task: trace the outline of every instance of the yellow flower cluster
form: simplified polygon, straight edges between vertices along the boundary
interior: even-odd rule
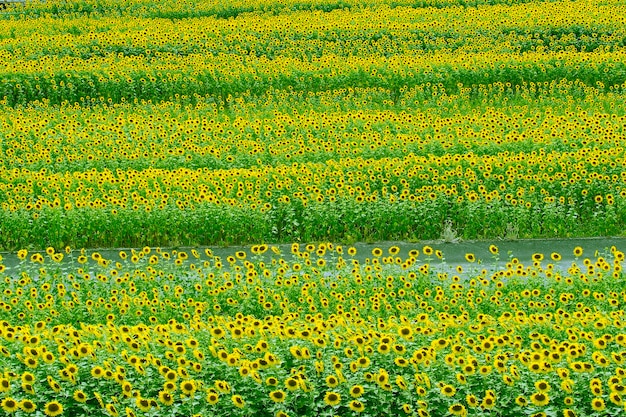
[[[626,179],[622,154],[586,150],[562,154],[556,153],[531,155],[463,156],[424,157],[412,155],[405,158],[369,161],[359,158],[346,158],[334,163],[294,165],[289,166],[223,170],[177,168],[173,170],[157,169],[114,171],[88,171],[80,173],[51,173],[47,171],[7,170],[4,175],[6,182],[0,189],[7,197],[1,208],[12,212],[19,210],[38,211],[44,208],[82,208],[150,210],[164,208],[169,204],[191,209],[203,204],[226,205],[266,212],[275,205],[296,200],[305,206],[310,203],[348,199],[357,203],[409,201],[421,202],[442,199],[457,203],[483,201],[508,202],[511,206],[550,203],[571,204],[588,195],[593,202],[613,205],[616,198],[623,199],[626,194],[623,184]],[[563,166],[559,173],[545,174],[546,159],[550,160],[550,167]],[[615,168],[605,174],[599,174],[594,168],[599,165]],[[41,196],[33,201],[33,193]]]
[[[119,235],[83,243],[93,245],[125,245],[135,221],[123,224],[122,217],[147,218],[162,241],[180,239],[183,229],[188,242],[215,243],[213,230],[199,229],[196,222],[178,229],[162,227],[162,218],[190,214],[196,218],[221,217],[210,213],[231,208],[258,228],[254,240],[282,240],[281,234],[270,231],[291,216],[286,229],[300,231],[302,238],[345,237],[349,228],[355,238],[366,238],[371,229],[390,234],[380,239],[409,234],[422,238],[439,238],[439,226],[427,228],[422,224],[441,224],[447,216],[467,237],[502,236],[510,225],[524,228],[520,235],[614,234],[625,215],[624,159],[621,134],[624,118],[578,111],[559,116],[540,108],[528,114],[489,110],[479,116],[465,115],[451,120],[434,111],[418,114],[384,111],[335,114],[311,113],[302,116],[278,113],[271,119],[246,120],[240,117],[218,121],[202,118],[203,110],[197,109],[197,117],[179,121],[184,111],[170,103],[153,113],[153,107],[135,109],[125,106],[109,110],[100,108],[83,115],[73,108],[6,111],[4,118],[5,145],[0,188],[0,207],[6,223],[22,234],[28,221],[45,226],[47,235],[35,230],[24,240],[32,243],[36,236],[46,236],[37,246],[62,246],[79,241],[71,231],[81,229],[84,221],[102,221],[93,228],[119,231]],[[355,211],[369,212],[368,220],[397,218],[397,228],[372,223],[366,231]],[[314,224],[309,232],[302,230],[303,218]],[[234,242],[241,238],[234,233],[221,239]],[[543,223],[533,227],[533,216]],[[305,234],[326,231],[328,235]],[[232,229],[218,225],[214,229]]]
[[[312,415],[326,408],[342,415],[354,415],[372,410],[424,415],[460,414],[497,409],[506,416],[557,409],[568,415],[587,415],[595,411],[617,414],[624,411],[626,365],[623,303],[626,295],[622,290],[624,253],[614,247],[591,258],[583,258],[583,248],[574,248],[575,262],[562,264],[560,253],[552,253],[547,261],[539,252],[526,261],[515,258],[500,260],[497,246],[488,248],[493,257],[477,264],[475,254],[467,254],[470,265],[449,265],[428,256],[445,257],[429,245],[408,251],[397,246],[373,248],[371,258],[354,249],[325,243],[317,245],[292,244],[291,249],[257,245],[221,258],[209,250],[166,251],[158,248],[104,253],[67,250],[60,258],[53,247],[42,253],[23,250],[5,259],[14,266],[2,267],[5,288],[0,295],[0,358],[4,371],[0,378],[0,403],[5,412],[43,410],[49,416],[70,412],[136,415],[145,412],[223,415],[261,408],[271,415]]]
[[[203,7],[217,5],[211,2],[196,2],[196,19],[156,19],[146,16],[127,19],[104,15],[97,19],[90,19],[83,16],[63,16],[63,22],[59,24],[59,16],[41,16],[27,20],[9,20],[2,28],[3,34],[15,35],[4,40],[6,57],[29,59],[47,56],[51,58],[97,58],[132,55],[141,63],[146,58],[180,55],[232,54],[236,56],[261,57],[321,58],[351,54],[365,57],[373,55],[386,56],[397,54],[415,56],[434,51],[454,51],[466,54],[493,51],[519,52],[533,50],[559,52],[621,50],[624,46],[621,42],[625,32],[621,18],[626,12],[626,7],[618,1],[600,2],[594,1],[525,3],[478,8],[442,8],[403,7],[396,1],[395,8],[369,0],[365,6],[333,11],[331,19],[327,14],[305,10],[293,10],[289,13],[257,13],[229,20],[197,10]],[[61,6],[53,0],[44,5],[32,3],[30,7],[38,9]],[[18,36],[25,32],[37,34],[35,39]],[[150,8],[174,6],[155,2]],[[129,2],[138,8],[138,0]],[[287,1],[273,4],[279,7]],[[257,0],[252,7],[261,5]]]
[[[87,246],[140,246],[146,243],[189,245],[270,241],[440,239],[447,223],[463,238],[612,235],[620,233],[626,220],[624,162],[624,45],[623,4],[615,0],[477,5],[450,1],[316,1],[195,2],[193,6],[143,0],[68,1],[33,2],[0,14],[0,202],[0,248]]]

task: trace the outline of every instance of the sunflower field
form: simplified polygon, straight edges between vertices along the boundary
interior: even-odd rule
[[[486,260],[467,252],[465,266],[446,264],[444,251],[427,246],[410,249],[374,247],[370,253],[358,254],[356,248],[327,243],[302,245],[295,243],[283,253],[277,246],[255,245],[220,258],[209,249],[169,250],[147,247],[106,256],[96,251],[18,251],[13,266],[0,265],[3,290],[0,294],[0,406],[7,415],[130,416],[450,416],[619,416],[626,412],[626,295],[623,270],[624,253],[613,247],[587,258],[582,247],[574,248],[574,262],[564,263],[561,253],[536,253],[528,260],[502,254],[491,244]]]
[[[620,0],[561,1],[439,0],[244,0],[159,2],[148,0],[35,0],[0,10],[0,248],[125,247],[230,244],[273,242],[419,240],[439,238],[448,224],[464,239],[593,236],[620,235],[626,226],[624,150],[626,67],[626,4]]]
[[[446,261],[445,247],[431,241],[624,236],[626,225],[626,1],[622,0],[182,0],[30,0],[0,4],[0,269],[0,408],[5,416],[205,417],[462,416],[539,417],[618,416],[626,413],[626,289],[623,248],[537,252],[526,258],[481,241],[457,263]]]

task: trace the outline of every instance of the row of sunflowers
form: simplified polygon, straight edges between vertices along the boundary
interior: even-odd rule
[[[444,252],[425,246],[401,250],[398,246],[374,247],[370,253],[358,253],[356,248],[324,243],[293,246],[285,254],[276,246],[256,245],[219,257],[210,249],[169,250],[149,247],[104,255],[95,251],[20,251],[6,255],[7,266],[0,264],[5,287],[0,296],[0,405],[5,412],[20,415],[41,411],[48,415],[181,415],[294,416],[313,415],[432,416],[455,415],[620,415],[626,406],[626,343],[623,280],[624,253],[612,247],[588,257],[580,246],[572,254],[536,253],[526,260],[503,254],[492,244],[485,260],[467,252],[464,264],[447,265]],[[575,259],[569,264],[561,259],[566,255]]]

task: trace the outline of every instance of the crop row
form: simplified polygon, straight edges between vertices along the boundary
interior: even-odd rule
[[[65,102],[81,104],[87,106],[103,103],[132,102],[138,100],[157,102],[168,100],[196,101],[206,97],[224,99],[244,93],[259,95],[274,89],[313,92],[345,88],[387,87],[395,91],[416,86],[442,85],[448,93],[457,93],[461,89],[497,83],[509,84],[515,87],[530,83],[541,83],[564,80],[573,81],[605,91],[622,92],[626,72],[621,51],[584,54],[563,52],[548,54],[537,52],[526,54],[481,53],[469,55],[439,53],[434,61],[431,57],[396,55],[389,57],[346,57],[326,55],[308,62],[293,58],[240,57],[196,55],[180,56],[173,54],[162,54],[155,58],[111,55],[95,60],[83,60],[71,57],[47,57],[36,61],[22,60],[5,61],[4,68],[0,67],[0,95],[8,105],[24,105],[34,102],[57,104]]]
[[[227,0],[217,3],[206,1],[166,3],[152,0],[135,0],[131,1],[115,0],[53,0],[44,2],[31,1],[25,2],[26,8],[18,8],[11,10],[10,16],[23,16],[29,18],[54,17],[58,18],[115,16],[178,20],[202,17],[214,17],[220,19],[230,19],[257,13],[282,14],[301,11],[328,12],[345,10],[358,11],[368,7],[429,9],[482,7],[502,4],[506,5],[530,3],[535,3],[528,0],[518,0],[514,2],[508,0],[371,0],[365,3],[355,0],[259,0],[252,3],[244,0]],[[538,3],[550,5],[550,1]]]
[[[154,242],[185,244],[229,243],[270,240],[283,241],[292,238],[307,240],[335,237],[346,239],[438,238],[446,222],[451,222],[464,238],[584,235],[598,233],[605,235],[619,234],[626,218],[623,157],[606,151],[585,150],[564,154],[509,155],[449,157],[412,157],[371,161],[345,158],[338,162],[221,171],[178,169],[170,171],[152,169],[141,171],[92,171],[62,174],[13,170],[4,172],[2,215],[3,246],[12,247],[28,241],[40,246],[48,240],[58,247],[71,244],[116,246],[143,238]],[[517,236],[506,236],[509,229],[517,230]]]
[[[527,154],[533,152],[571,152],[590,148],[607,150],[619,156],[624,138],[624,108],[617,95],[608,95],[570,83],[552,83],[548,85],[533,85],[517,90],[518,99],[510,98],[511,88],[501,84],[485,86],[473,100],[469,91],[449,96],[439,87],[407,89],[395,97],[397,105],[391,104],[392,94],[388,89],[343,89],[310,96],[279,90],[258,100],[232,100],[221,104],[229,107],[228,112],[220,111],[218,104],[204,101],[193,107],[167,103],[158,106],[144,105],[97,106],[88,110],[71,106],[42,106],[25,109],[4,108],[0,121],[4,157],[0,162],[3,169],[23,168],[57,173],[89,170],[144,169],[150,168],[231,169],[268,165],[301,164],[348,158],[378,159],[383,158],[403,158],[409,155],[462,155],[470,152],[481,158],[495,153]],[[584,104],[570,101],[574,95],[586,98]],[[410,110],[415,103],[420,103],[420,113]]]
[[[344,10],[331,13],[298,12],[283,14],[249,14],[233,20],[222,20],[212,17],[164,22],[160,19],[119,19],[115,14],[108,18],[81,17],[7,19],[0,32],[0,96],[11,106],[40,102],[55,104],[66,102],[88,106],[103,102],[183,100],[196,102],[204,96],[219,100],[244,94],[261,95],[275,89],[314,92],[354,87],[387,87],[397,94],[404,88],[441,84],[450,95],[462,88],[499,83],[521,86],[531,83],[570,81],[607,91],[613,89],[622,90],[626,72],[623,66],[623,50],[626,36],[619,4],[591,6],[577,2],[519,4],[485,8],[419,9],[370,6],[359,10]],[[32,7],[48,7],[46,2]]]
[[[181,55],[200,54],[216,55],[223,54],[263,56],[272,59],[279,56],[306,59],[330,54],[339,56],[396,55],[416,55],[428,52],[453,52],[466,53],[492,51],[519,53],[539,48],[544,51],[574,50],[590,52],[597,49],[619,50],[625,46],[625,31],[622,17],[626,12],[624,5],[609,3],[595,5],[581,2],[550,2],[479,8],[422,9],[373,7],[324,13],[301,12],[285,14],[257,14],[233,20],[206,18],[171,20],[141,18],[121,19],[111,15],[92,20],[83,17],[58,19],[50,18],[5,20],[0,30],[0,49],[14,58],[37,59],[47,56],[70,56],[84,59],[97,58],[112,54],[155,56],[162,52]]]

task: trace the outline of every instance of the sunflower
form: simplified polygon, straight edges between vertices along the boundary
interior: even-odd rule
[[[578,246],[573,249],[573,253],[575,257],[579,257],[582,256],[583,252],[583,251],[582,247]]]
[[[222,393],[226,393],[230,392],[231,388],[229,383],[226,381],[220,380],[216,380],[214,386],[215,384],[216,389]]]
[[[550,400],[550,399],[547,393],[543,392],[539,392],[537,393],[533,393],[530,398],[531,401],[534,405],[539,406],[543,406],[548,404]]]
[[[286,388],[290,391],[294,391],[298,389],[300,385],[298,380],[296,378],[290,377],[285,380],[285,384]]]
[[[515,380],[509,375],[502,375],[502,382],[511,387],[514,385],[515,385]]]
[[[213,405],[217,404],[219,400],[219,396],[217,392],[212,391],[208,391],[207,394],[206,399],[209,404]]]
[[[213,337],[218,339],[224,337],[225,333],[223,329],[221,327],[217,327],[210,330]]]
[[[92,368],[91,373],[92,377],[96,378],[100,378],[104,376],[104,369],[100,366],[96,366]]]
[[[553,261],[557,261],[557,262],[561,260],[562,258],[560,254],[556,252],[552,252],[550,256]]]
[[[389,382],[389,377],[387,372],[381,369],[377,375],[375,377],[375,381],[381,386]]]
[[[457,381],[461,384],[466,384],[467,382],[466,376],[465,375],[461,373],[457,373],[456,376]]]
[[[403,391],[408,389],[408,384],[404,378],[403,379],[402,375],[397,375],[396,378],[396,385]]]
[[[398,254],[400,252],[400,248],[397,246],[392,246],[388,248],[388,252],[389,254],[394,256]]]
[[[489,246],[489,252],[494,255],[497,255],[499,253],[499,249],[495,244],[494,246],[493,244]]]
[[[475,374],[476,370],[476,369],[473,365],[468,363],[463,368],[463,373],[467,376]]]
[[[78,391],[74,391],[73,395],[73,399],[78,402],[81,403],[85,403],[87,400],[87,396],[85,392],[81,390],[76,390]]]
[[[333,388],[339,385],[339,381],[335,375],[330,375],[325,378],[326,384],[328,387]]]
[[[16,411],[19,407],[19,403],[15,400],[9,397],[8,397],[3,400],[2,401],[1,406],[4,411],[8,413],[12,413]]]
[[[489,395],[486,395],[481,403],[481,407],[485,409],[492,409],[496,404],[496,400],[493,396]]]
[[[27,359],[26,357],[25,364],[26,366],[32,369],[34,369],[38,366],[38,362],[36,358],[32,357],[28,357]]]
[[[177,388],[177,386],[175,382],[171,381],[165,381],[163,385],[163,390],[164,390],[171,393],[172,392],[174,392]]]
[[[64,410],[63,406],[57,401],[55,400],[45,404],[44,408],[44,412],[47,416],[52,417],[57,416],[63,414]]]
[[[399,367],[405,367],[409,365],[409,361],[402,357],[397,357],[394,359],[394,363]]]
[[[451,397],[455,395],[456,394],[456,390],[453,386],[449,385],[443,385],[440,389],[441,393],[445,396],[447,397]]]
[[[181,382],[180,387],[181,390],[184,395],[191,396],[195,393],[198,387],[197,386],[196,382],[192,380],[189,380]]]
[[[106,407],[105,406],[102,396],[99,392],[94,391],[93,394],[96,399],[97,400],[100,407],[102,408]]]
[[[476,258],[474,254],[472,253],[468,253],[464,255],[466,256],[465,257],[466,261],[472,263],[476,261]]]
[[[276,390],[271,392],[270,392],[269,396],[272,401],[276,403],[280,403],[284,402],[286,398],[286,394],[284,391],[280,390]]]
[[[372,249],[372,254],[374,257],[378,257],[382,256],[383,252],[381,248],[375,247],[377,248]]]
[[[35,375],[29,372],[24,372],[22,375],[21,379],[23,383],[27,383],[31,384],[35,382]]]
[[[386,354],[390,352],[391,348],[391,347],[389,344],[385,343],[380,343],[377,348],[377,351],[382,354]]]
[[[114,417],[118,417],[119,415],[119,413],[117,409],[114,404],[110,403],[108,403],[107,405],[106,403],[105,409],[109,415],[113,416]]]
[[[48,364],[50,364],[54,362],[55,361],[55,357],[53,353],[52,355],[52,352],[45,352],[42,357],[44,362]]]
[[[135,400],[136,405],[140,410],[144,412],[148,412],[152,407],[151,408],[151,403],[149,399],[144,398],[140,396],[138,396]]]
[[[365,411],[365,407],[363,403],[361,401],[357,400],[352,400],[349,404],[349,408],[354,411],[358,413]]]
[[[605,403],[603,399],[598,397],[596,397],[592,399],[591,404],[593,410],[596,411],[603,411],[606,407]]]
[[[159,391],[158,398],[161,403],[167,406],[172,405],[174,401],[174,397],[172,396],[170,392],[164,391]]]
[[[51,389],[57,393],[61,390],[61,386],[59,384],[55,379],[50,376],[48,376],[47,381]]]
[[[549,383],[547,381],[543,380],[538,380],[540,381],[536,381],[534,385],[538,392],[544,392],[542,393],[549,392],[551,388],[551,387]]]
[[[463,405],[459,403],[455,403],[448,408],[449,413],[456,416],[464,416],[467,414],[467,410],[464,405]]]
[[[24,412],[29,413],[35,412],[37,407],[35,403],[33,401],[26,399],[25,399],[20,402],[19,406]]]
[[[611,392],[609,395],[609,398],[612,403],[618,406],[622,406],[624,403],[622,398],[619,393],[615,392]]]
[[[331,391],[326,393],[324,398],[324,402],[329,405],[334,406],[339,404],[341,400],[341,395],[335,392]]]
[[[241,409],[245,407],[245,402],[242,396],[238,395],[233,395],[231,398],[232,401],[235,406]]]
[[[409,339],[413,335],[413,331],[411,327],[412,326],[402,326],[398,328],[398,336],[399,334],[402,338]]]
[[[121,385],[122,390],[123,394],[127,397],[129,397],[131,396],[133,391],[133,387],[131,383],[127,381],[123,381]]]
[[[359,367],[364,368],[370,367],[369,366],[371,362],[369,357],[364,356],[357,358],[357,363]]]
[[[354,398],[358,398],[363,395],[364,391],[364,387],[361,385],[355,385],[350,388],[350,395]]]

